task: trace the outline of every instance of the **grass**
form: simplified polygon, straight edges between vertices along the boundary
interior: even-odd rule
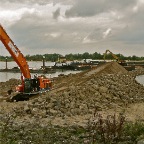
[[[39,123],[39,121],[36,122],[32,124],[32,123],[25,122],[22,124],[17,123],[16,121],[17,115],[13,114],[2,115],[0,118],[0,143],[5,144],[30,144],[28,143],[35,144],[46,144],[50,143],[55,144],[68,144],[66,143],[73,144],[117,144],[121,142],[124,144],[124,143],[129,144],[134,144],[144,136],[144,123],[138,121],[134,123],[126,121],[126,117],[123,115],[119,114],[117,117],[114,113],[114,115],[109,115],[105,118],[100,114],[97,112],[95,112],[93,118],[89,120],[89,121],[86,127],[77,126],[77,125],[66,127],[55,126],[50,123],[44,126]]]

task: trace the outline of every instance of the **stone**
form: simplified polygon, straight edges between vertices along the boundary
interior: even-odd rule
[[[31,112],[30,108],[26,105],[25,107],[24,105],[24,111],[27,113],[31,113]]]
[[[57,114],[57,111],[52,109],[50,109],[49,112],[52,116],[53,114],[53,116]]]
[[[102,93],[106,93],[108,90],[109,89],[103,86],[102,86],[99,88],[99,92]]]
[[[137,144],[144,144],[144,139],[143,139],[139,141],[138,140]]]

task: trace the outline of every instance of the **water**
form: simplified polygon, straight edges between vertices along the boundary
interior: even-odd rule
[[[4,82],[7,81],[12,78],[19,79],[20,79],[21,75],[20,73],[3,72],[0,72],[0,82]],[[60,74],[64,74],[67,75],[71,73],[74,74],[79,72],[81,71],[72,71],[68,70],[70,71],[59,71],[55,73],[49,74],[45,74],[46,77],[51,78],[56,77]],[[28,62],[29,67],[32,68],[39,68],[41,67],[43,63],[39,61],[37,62]],[[17,64],[14,62],[9,62],[8,61],[7,66],[9,69],[15,67],[17,67]],[[6,63],[4,62],[0,62],[0,69],[2,69],[6,68]],[[52,62],[45,62],[45,65],[48,66],[52,66],[55,64]],[[32,73],[31,75],[33,78],[34,74],[34,73]],[[39,75],[41,75],[40,73]]]
[[[35,62],[31,61],[29,62],[28,63],[29,67],[32,68],[39,68],[44,64],[42,62],[38,61],[33,61]],[[17,67],[17,63],[13,61],[11,62],[7,62],[7,67],[10,69],[14,67]],[[5,69],[6,67],[6,63],[4,62],[0,62],[0,69]],[[45,65],[48,66],[53,66],[54,64],[54,62],[45,62]]]
[[[138,82],[144,85],[144,75],[141,75],[136,77],[137,82]]]
[[[0,72],[0,82],[4,82],[12,78],[19,79],[20,79],[20,73],[16,73],[4,72]],[[46,74],[46,77],[52,77],[50,78],[55,77],[56,77],[60,74],[64,74],[66,75],[70,73],[74,73],[72,74],[77,73],[81,71],[63,71],[65,72],[58,71],[60,72],[53,73],[50,75],[51,74]],[[43,64],[43,63],[39,61],[38,62],[34,62],[30,61],[32,62],[28,62],[30,68],[40,68]],[[144,75],[140,75],[142,76],[137,76],[136,79],[138,82],[144,85]],[[12,68],[17,66],[18,65],[14,62],[8,62],[7,64],[8,68]],[[4,62],[0,62],[0,69],[4,69],[6,67],[6,63]],[[48,66],[52,66],[55,64],[52,62],[45,62],[45,65]],[[34,74],[35,73],[30,74],[33,76]]]

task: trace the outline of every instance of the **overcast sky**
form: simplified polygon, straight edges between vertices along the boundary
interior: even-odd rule
[[[64,55],[70,53],[82,53],[87,52],[92,53],[97,52],[103,54],[107,48],[108,49],[117,54],[120,53],[126,56],[130,56],[134,55],[139,56],[144,56],[144,0],[0,0],[0,22],[7,32],[8,34],[24,55],[31,54],[29,55],[40,54],[59,53]],[[0,55],[10,55],[5,49],[2,43],[0,43]]]

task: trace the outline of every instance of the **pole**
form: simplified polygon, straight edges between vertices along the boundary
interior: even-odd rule
[[[45,56],[43,56],[43,68],[45,68]]]
[[[6,71],[8,69],[7,66],[7,56],[6,59]]]

